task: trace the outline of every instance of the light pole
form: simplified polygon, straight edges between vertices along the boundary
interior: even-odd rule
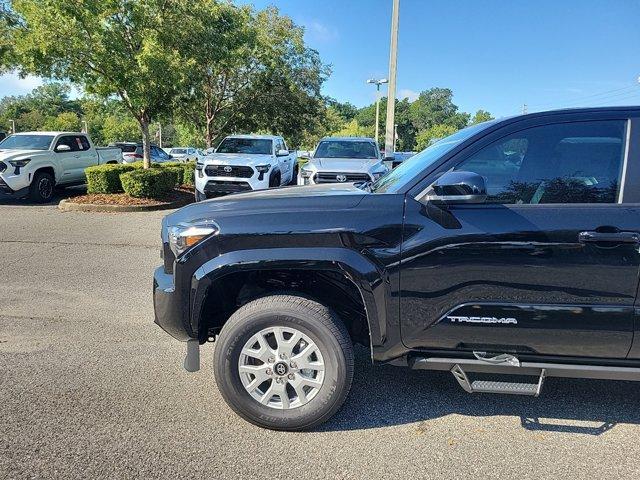
[[[385,157],[390,157],[393,155],[395,142],[394,128],[395,122],[395,107],[396,85],[397,55],[398,30],[399,18],[399,0],[393,0],[393,6],[391,30],[389,70],[389,82],[387,98],[387,106],[385,132]]]
[[[367,84],[375,84],[377,89],[376,92],[376,104],[375,127],[375,138],[377,144],[379,141],[379,127],[380,93],[380,85],[388,83],[388,79],[372,79],[367,80]]]
[[[11,130],[11,134],[15,134],[16,133],[16,129],[15,120],[11,119],[8,121],[11,122],[12,127]]]
[[[86,120],[82,120],[82,133],[88,134],[88,124]]]

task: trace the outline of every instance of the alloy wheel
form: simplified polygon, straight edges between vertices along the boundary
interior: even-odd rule
[[[244,345],[238,363],[238,368],[241,381],[246,391],[261,404],[276,409],[291,409],[299,407],[309,402],[316,396],[323,384],[325,369],[324,359],[318,346],[306,335],[294,328],[276,326],[264,329],[252,336]]]

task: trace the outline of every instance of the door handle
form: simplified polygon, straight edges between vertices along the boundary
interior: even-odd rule
[[[579,243],[586,243],[608,242],[613,243],[632,243],[636,244],[640,243],[640,234],[636,232],[607,232],[587,231],[579,232]]]

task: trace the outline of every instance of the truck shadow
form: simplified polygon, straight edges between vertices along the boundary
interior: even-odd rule
[[[461,389],[451,374],[444,372],[415,371],[393,366],[372,366],[367,349],[358,346],[356,350],[356,364],[353,384],[349,398],[339,413],[318,430],[331,431],[376,428],[426,421],[453,414],[468,416],[510,416],[519,417],[521,426],[527,430],[595,435],[600,435],[612,429],[618,424],[640,424],[640,412],[637,408],[640,398],[640,390],[635,382],[548,378],[539,398],[508,395],[480,394],[468,394]]]
[[[35,203],[27,198],[17,198],[6,194],[0,193],[0,205],[27,206],[53,206],[58,205],[59,202],[64,199],[86,194],[86,185],[82,185],[80,186],[74,186],[55,190],[54,195],[51,201],[46,203]]]

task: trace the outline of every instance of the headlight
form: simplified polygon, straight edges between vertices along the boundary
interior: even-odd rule
[[[312,177],[314,172],[312,170],[308,170],[303,168],[300,170],[301,172],[302,177],[307,178],[308,178]]]
[[[21,168],[27,165],[30,161],[30,159],[22,159],[20,160],[10,160],[9,162],[13,167],[17,168]]]
[[[207,237],[219,233],[219,228],[214,222],[204,222],[193,224],[181,224],[169,227],[168,235],[170,247],[176,258],[189,248],[195,245]]]
[[[271,166],[270,164],[265,164],[267,165],[256,165],[256,170],[260,173],[266,173],[270,170]]]

